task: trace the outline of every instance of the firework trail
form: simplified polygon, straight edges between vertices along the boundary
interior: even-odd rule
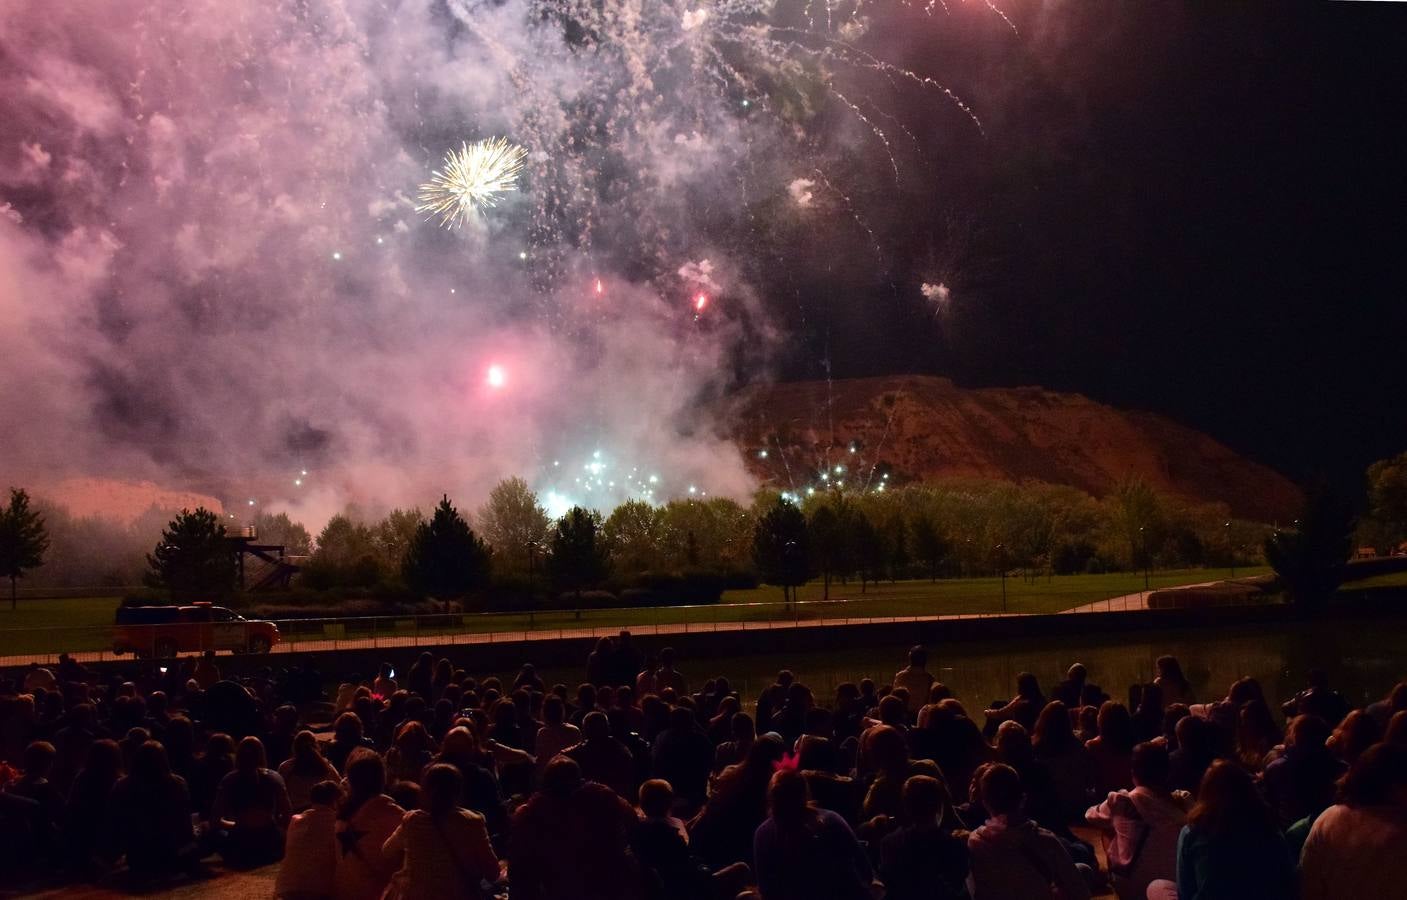
[[[433,173],[431,180],[421,185],[416,212],[428,213],[430,218],[439,217],[441,225],[449,229],[462,225],[475,210],[496,205],[498,195],[515,188],[526,158],[526,150],[499,137],[472,143],[465,142],[459,150],[447,153],[443,168]]]

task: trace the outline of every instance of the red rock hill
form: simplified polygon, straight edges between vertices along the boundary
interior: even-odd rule
[[[888,464],[895,480],[973,477],[1014,481],[1036,480],[1075,486],[1099,497],[1124,477],[1138,476],[1158,488],[1194,500],[1226,502],[1236,515],[1265,521],[1290,520],[1298,509],[1302,494],[1292,482],[1267,467],[1240,456],[1212,438],[1159,415],[1119,410],[1079,395],[1058,393],[1035,387],[962,389],[943,377],[901,376],[824,382],[804,382],[753,386],[733,399],[734,436],[746,454],[754,474],[775,487],[812,483],[821,470],[841,465],[860,478],[875,464]]]

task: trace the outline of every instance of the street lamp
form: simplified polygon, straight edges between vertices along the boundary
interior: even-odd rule
[[[1148,551],[1146,532],[1144,527],[1140,527],[1139,532],[1144,564],[1145,584],[1145,594],[1149,589],[1149,573],[1150,561]]]
[[[1229,520],[1225,523],[1229,562],[1230,566],[1230,578],[1235,579],[1235,549],[1232,543],[1231,530],[1231,523]]]
[[[535,556],[539,546],[536,541],[529,540],[525,544],[528,556],[528,581],[529,595],[528,599],[529,605],[530,625],[534,623],[535,615]]]

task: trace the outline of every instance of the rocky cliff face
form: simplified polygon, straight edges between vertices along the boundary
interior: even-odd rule
[[[1034,480],[1075,486],[1099,497],[1125,477],[1138,476],[1161,490],[1191,499],[1226,503],[1236,515],[1265,521],[1288,520],[1297,512],[1300,490],[1277,472],[1242,457],[1206,435],[1154,414],[1118,410],[1081,396],[1028,387],[1009,389],[962,389],[942,377],[904,376],[824,382],[778,384],[752,387],[734,399],[735,437],[761,481],[782,489],[815,483],[823,470],[835,477],[867,479],[871,470],[890,471],[893,482],[964,477],[1017,481]]]

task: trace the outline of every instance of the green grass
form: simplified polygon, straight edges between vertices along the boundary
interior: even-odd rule
[[[832,583],[829,604],[806,604],[822,598],[820,582],[810,583],[797,591],[802,604],[788,612],[782,604],[781,589],[770,587],[726,592],[720,604],[708,606],[585,610],[579,619],[572,611],[476,614],[422,620],[418,629],[412,617],[385,617],[299,627],[290,622],[280,626],[287,641],[354,639],[371,637],[551,630],[607,627],[691,624],[706,627],[715,622],[760,622],[769,620],[995,613],[1003,610],[1001,578],[914,580],[869,585],[863,593],[858,582]],[[119,597],[81,597],[77,598],[23,600],[15,611],[0,607],[0,655],[98,650],[110,647],[111,627]],[[1042,577],[1029,582],[1017,577],[1006,578],[1006,611],[1014,613],[1049,613],[1144,590],[1144,577],[1138,573]],[[1154,572],[1148,582],[1152,589],[1216,580],[1228,576],[1224,570],[1194,569]],[[1237,569],[1237,576],[1260,574],[1264,569]]]
[[[1407,587],[1407,571],[1382,574],[1371,577],[1350,581],[1343,584],[1340,589],[1345,591],[1364,590],[1378,588]]]

